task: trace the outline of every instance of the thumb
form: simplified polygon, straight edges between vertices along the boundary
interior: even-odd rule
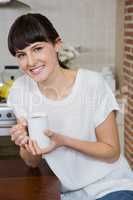
[[[46,130],[45,130],[44,134],[49,137],[53,136],[54,133],[48,129]]]
[[[49,153],[54,150],[56,146],[55,143],[56,142],[51,142],[49,146],[43,149],[42,148],[42,153],[45,154]]]
[[[22,117],[21,116],[18,120],[17,118],[17,123],[23,125],[23,126],[27,126],[28,124],[26,119]]]

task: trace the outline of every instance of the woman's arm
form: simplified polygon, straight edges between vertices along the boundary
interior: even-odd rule
[[[51,143],[48,148],[40,149],[38,146],[34,141],[31,141],[31,144],[26,145],[26,149],[33,155],[40,155],[49,153],[59,147],[64,146],[69,147],[67,148],[72,148],[82,153],[95,158],[106,162],[111,163],[115,161],[119,158],[120,153],[120,149],[118,133],[115,116],[115,112],[111,112],[105,121],[96,128],[96,133],[97,141],[95,142],[85,141],[69,137],[62,134],[56,133],[51,130],[48,130],[44,133],[51,139]]]
[[[64,141],[64,145],[68,147],[70,147],[76,150],[98,159],[111,163],[115,161],[119,158],[120,153],[120,149],[118,133],[115,116],[115,112],[111,112],[105,121],[96,128],[96,132],[97,142],[82,141],[80,140],[67,137],[66,138]]]

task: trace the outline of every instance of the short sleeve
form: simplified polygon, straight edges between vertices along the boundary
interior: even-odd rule
[[[23,117],[23,118],[27,119],[27,115],[28,116],[25,104],[25,96],[23,87],[19,84],[18,85],[16,81],[11,88],[9,92],[9,94],[7,100],[7,104],[10,108],[11,106],[16,117],[17,118]]]
[[[109,86],[106,82],[102,76],[100,76],[99,80],[98,80],[96,92],[95,94],[96,94],[95,100],[96,104],[95,102],[96,107],[95,105],[94,122],[94,126],[97,127],[99,125],[107,118],[111,111],[119,111],[119,106],[114,95]]]

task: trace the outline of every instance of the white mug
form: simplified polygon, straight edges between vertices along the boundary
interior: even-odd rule
[[[37,141],[37,143],[40,148],[44,148],[48,146],[50,144],[50,140],[44,133],[47,128],[48,130],[48,116],[45,114],[36,114],[32,115],[32,116],[28,118],[28,129],[30,138]]]

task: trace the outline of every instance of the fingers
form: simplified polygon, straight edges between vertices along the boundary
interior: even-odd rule
[[[48,147],[44,148],[43,149],[38,146],[37,141],[31,140],[29,137],[28,143],[24,141],[26,140],[22,140],[22,138],[19,138],[15,140],[18,141],[16,142],[22,145],[23,142],[23,144],[25,149],[30,153],[35,156],[37,155],[41,155],[49,153],[55,149],[56,148],[56,144],[55,142],[51,140],[51,141],[50,145]],[[46,135],[51,139],[53,139],[50,137],[52,137],[56,134],[50,130],[46,130],[44,134]],[[15,135],[14,136],[15,138]]]
[[[15,144],[20,145],[18,146],[22,146],[27,143],[28,143],[29,139],[28,136],[19,135],[19,137],[17,137],[16,141],[15,139]]]
[[[19,130],[17,131],[16,131],[12,133],[11,134],[11,140],[14,141],[16,140],[18,136],[21,132]]]
[[[23,129],[22,125],[18,124],[13,126],[12,127],[10,130],[10,132],[11,134],[18,130]]]
[[[36,141],[30,140],[29,140],[28,144],[25,144],[25,149],[30,153],[33,155],[42,155],[42,152],[38,145]]]
[[[34,141],[33,144],[34,147],[37,155],[41,155],[42,153],[41,147],[40,149],[36,141]]]
[[[33,143],[33,141],[29,140],[28,146],[29,144],[29,149],[33,155],[36,155],[36,153]]]
[[[47,147],[43,149],[41,149],[38,145],[36,141],[29,140],[28,144],[26,144],[24,145],[26,150],[33,155],[41,155],[49,153],[55,148],[55,143],[54,142],[50,142],[52,143]]]
[[[17,135],[15,139],[11,141],[14,141],[16,145],[22,146],[27,143],[28,143],[29,139],[29,137],[24,135]]]
[[[15,142],[15,144],[20,146],[23,145],[28,142],[28,138],[29,139],[27,135],[26,127],[25,127],[21,124],[17,124],[15,125],[11,128],[9,132],[10,132],[11,138],[11,140]]]
[[[24,131],[26,130],[17,129],[16,131],[11,132],[11,140],[14,141],[19,135],[26,136],[28,134]]]
[[[30,137],[26,136],[21,140],[21,146],[23,146],[23,145],[28,143],[29,142],[29,138]]]
[[[30,154],[31,152],[29,146],[29,140],[28,143],[24,144],[23,146]]]

